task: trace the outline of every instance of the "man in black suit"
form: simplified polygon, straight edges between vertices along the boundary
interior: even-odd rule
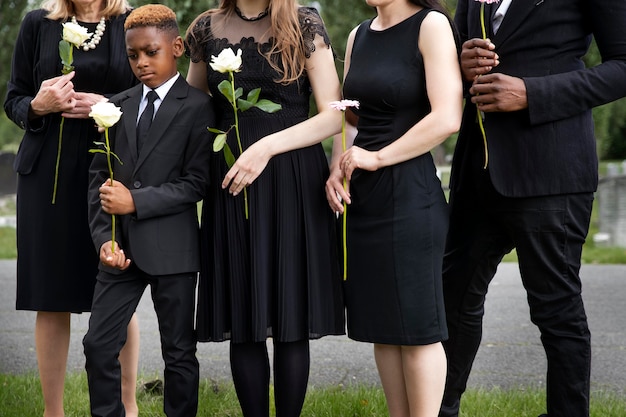
[[[547,417],[589,417],[590,357],[590,334],[581,295],[580,267],[582,246],[587,235],[594,193],[598,178],[596,149],[591,108],[626,96],[626,3],[622,0],[505,0],[485,5],[487,40],[483,40],[480,19],[481,1],[459,0],[455,20],[462,40],[461,65],[468,89],[466,107],[452,166],[451,187],[451,220],[444,263],[444,291],[450,339],[444,344],[448,357],[448,373],[441,417],[458,417],[459,405],[481,338],[485,296],[498,264],[506,253],[516,247],[522,280],[527,293],[532,321],[538,326],[547,358]],[[603,64],[587,69],[581,59],[588,49],[593,34],[603,58]],[[483,121],[484,135],[478,117]]]
[[[122,119],[110,129],[111,147],[122,163],[114,163],[114,181],[110,178],[106,155],[97,153],[90,168],[89,215],[93,240],[100,253],[100,270],[98,274],[88,332],[83,341],[85,351],[92,416],[119,417],[125,415],[120,396],[120,373],[118,355],[126,336],[126,327],[147,285],[151,286],[152,297],[159,324],[163,357],[165,362],[164,411],[168,417],[194,417],[197,411],[199,372],[194,327],[195,289],[200,260],[198,222],[196,203],[203,198],[208,178],[211,137],[207,128],[214,124],[213,111],[208,95],[189,86],[177,72],[176,61],[184,51],[174,12],[162,5],[147,5],[134,10],[125,22],[127,52],[132,69],[142,84],[114,96],[110,101],[122,109]],[[112,240],[112,214],[117,217],[116,240]]]

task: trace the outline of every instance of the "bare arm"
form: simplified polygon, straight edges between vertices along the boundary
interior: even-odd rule
[[[271,157],[289,151],[313,145],[339,132],[341,127],[341,114],[329,107],[328,102],[340,100],[340,86],[334,63],[333,53],[320,36],[316,36],[315,43],[315,50],[307,60],[305,66],[313,91],[318,111],[316,115],[302,122],[283,130],[264,137],[249,147],[236,161],[226,175],[222,184],[223,188],[227,188],[235,196],[255,180],[265,168]]]
[[[206,63],[202,61],[198,62],[194,62],[190,62],[190,63],[186,79],[188,83],[192,86],[208,93],[209,91],[207,80],[207,68]]]
[[[344,175],[340,165],[340,160],[343,153],[343,148],[341,134],[334,135],[330,171],[330,175],[326,183],[326,193],[327,199],[332,210],[341,213],[343,212],[343,206],[342,201],[351,202],[349,192],[349,186],[344,189],[343,182]],[[349,70],[353,45],[355,36],[357,29],[355,28],[350,32],[347,42],[344,63],[343,77],[344,81]],[[351,117],[346,117],[346,149],[351,147],[357,132],[356,128],[350,121]]]
[[[445,16],[432,11],[424,20],[420,31],[419,48],[424,59],[427,92],[432,111],[416,124],[397,140],[376,152],[369,151],[353,146],[341,156],[340,164],[348,180],[356,168],[373,171],[383,167],[401,163],[430,151],[459,129],[462,112],[462,84],[456,49],[451,28]]]

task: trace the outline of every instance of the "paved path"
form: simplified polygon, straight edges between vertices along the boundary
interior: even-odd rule
[[[505,263],[501,265],[492,285],[487,300],[483,340],[470,380],[470,386],[490,388],[496,386],[507,388],[522,386],[541,386],[545,384],[545,361],[537,329],[529,322],[527,305],[516,264]],[[591,266],[584,266],[581,273],[584,283],[584,294],[593,342],[592,390],[609,390],[626,396],[626,266]],[[35,312],[15,311],[15,261],[0,261],[0,373],[36,372],[33,332]],[[311,343],[311,386],[360,383],[365,384],[379,384],[377,373],[373,362],[371,345],[351,341],[345,337],[328,337]],[[140,374],[147,380],[160,377],[162,368],[157,323],[147,290],[138,309],[141,331]],[[197,346],[202,377],[220,381],[230,379],[228,359],[228,343],[204,343]],[[81,341],[88,325],[88,314],[72,316],[72,333],[69,371],[82,371],[84,364]]]

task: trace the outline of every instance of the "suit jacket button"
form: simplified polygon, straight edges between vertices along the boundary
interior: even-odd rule
[[[142,185],[140,181],[135,181],[133,184],[134,188],[138,189],[141,188],[141,184]]]

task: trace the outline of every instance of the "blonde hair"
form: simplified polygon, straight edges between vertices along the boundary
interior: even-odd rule
[[[295,0],[269,0],[269,17],[271,21],[271,29],[274,42],[270,50],[264,54],[271,67],[280,74],[281,78],[275,81],[284,84],[288,84],[297,80],[301,77],[305,70],[306,53],[298,13],[299,6]],[[221,0],[219,8],[206,11],[196,18],[187,29],[186,37],[193,36],[199,45],[208,39],[209,35],[202,36],[198,39],[192,30],[200,20],[208,15],[222,14],[227,16],[235,12],[236,0]]]
[[[46,18],[53,20],[67,20],[70,16],[75,15],[75,12],[73,4],[70,0],[44,0],[41,7],[49,12]],[[104,0],[105,7],[102,11],[102,15],[106,18],[121,15],[130,9],[130,6],[127,0]]]

